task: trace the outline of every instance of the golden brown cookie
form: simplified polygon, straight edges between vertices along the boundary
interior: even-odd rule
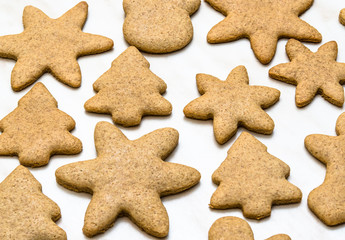
[[[240,218],[234,217],[223,217],[216,220],[212,225],[209,231],[209,235],[208,239],[211,240],[254,240],[254,236],[251,228],[248,223],[244,220]],[[271,237],[265,240],[291,240],[290,236],[283,234],[279,234]]]
[[[312,191],[311,192],[308,197],[308,207],[315,213],[317,217],[327,225],[332,226],[340,224],[345,222],[345,164],[345,113],[342,113],[339,117],[336,124],[336,132],[338,136],[332,136],[317,134],[308,135],[305,139],[305,146],[307,149],[313,156],[326,165],[327,169],[325,179],[323,183]]]
[[[113,45],[113,41],[105,37],[82,32],[81,30],[86,20],[88,11],[88,6],[86,2],[81,2],[57,19],[51,19],[40,10],[32,6],[25,6],[23,14],[23,20],[24,30],[21,34],[9,35],[0,37],[0,57],[9,58],[13,59],[17,61],[13,69],[11,79],[12,90],[19,91],[36,81],[40,76],[46,72],[50,72],[60,81],[72,87],[79,87],[81,83],[81,75],[80,68],[76,59],[80,56],[100,53],[111,49]]]
[[[113,225],[117,217],[123,215],[127,216],[136,224],[146,232],[157,237],[163,237],[168,234],[169,226],[169,220],[166,210],[161,201],[160,197],[177,193],[186,190],[199,182],[200,174],[196,169],[182,165],[163,161],[174,149],[178,142],[178,133],[175,129],[169,128],[158,129],[136,140],[130,140],[115,126],[106,122],[99,122],[95,129],[95,144],[98,156],[96,159],[69,164],[61,167],[56,172],[57,183],[73,191],[91,193],[93,196],[85,215],[83,233],[89,237],[104,232]]]
[[[342,9],[339,15],[339,20],[341,24],[345,25],[345,8],[343,9]]]
[[[217,209],[242,208],[244,217],[255,219],[261,219],[270,215],[272,205],[295,203],[301,202],[302,192],[295,186],[286,180],[289,175],[290,170],[288,165],[287,165],[279,159],[271,155],[267,151],[267,147],[247,132],[243,132],[228,151],[227,157],[217,170],[213,173],[212,178],[213,182],[219,186],[211,198],[210,207]]]
[[[280,93],[277,89],[261,86],[249,86],[249,81],[247,72],[245,66],[239,66],[232,70],[225,81],[222,81],[217,78],[210,75],[202,74],[196,74],[198,92],[203,95],[189,103],[184,109],[184,113],[186,117],[204,120],[213,119],[214,134],[216,139],[219,144],[223,144],[229,140],[236,132],[238,127],[242,126],[252,131],[264,134],[271,134],[274,128],[274,122],[263,109],[267,108],[274,104],[279,100]]]
[[[19,100],[17,108],[0,121],[0,129],[3,133],[0,136],[0,155],[18,155],[20,164],[31,167],[39,167],[48,164],[51,155],[58,154],[76,154],[82,151],[82,144],[79,139],[73,136],[69,131],[74,130],[75,122],[71,117],[57,108],[57,103],[54,98],[42,83],[36,83],[33,87],[26,95]]]
[[[149,70],[150,64],[144,57],[135,47],[131,46],[112,62],[111,68],[100,77],[93,85],[95,91],[98,92],[97,95],[87,101],[84,106],[87,112],[106,113],[111,114],[114,122],[125,126],[132,126],[140,124],[143,115],[167,115],[171,114],[172,108],[171,103],[161,96],[166,90],[167,86],[164,81]]]
[[[200,5],[200,0],[123,0],[123,6],[126,16],[123,27],[124,37],[129,44],[135,46],[140,50],[152,53],[166,53],[178,50],[189,44],[193,37],[193,28],[190,16],[197,11]]]
[[[324,44],[314,53],[297,40],[290,39],[286,45],[286,52],[291,62],[277,65],[269,70],[270,77],[285,82],[292,84],[297,85],[295,98],[297,107],[303,107],[309,104],[318,92],[321,96],[334,105],[341,107],[344,102],[344,91],[342,86],[345,82],[345,63],[336,62],[338,50],[337,43],[333,41]]]
[[[267,65],[272,59],[276,51],[277,42],[279,38],[294,38],[303,41],[316,42],[320,42],[322,38],[321,34],[314,28],[298,17],[312,6],[313,0],[299,0],[295,1],[287,0],[234,0],[230,1],[224,0],[206,0],[212,7],[227,17],[211,29],[207,36],[208,43],[220,43],[234,41],[243,38],[249,38],[252,50],[260,62]]]
[[[61,217],[60,210],[57,204],[43,194],[41,185],[34,177],[29,170],[22,166],[18,166],[4,181],[0,183],[0,214],[1,218],[0,225],[0,240],[34,240],[66,240],[67,238],[66,233],[54,223]]]

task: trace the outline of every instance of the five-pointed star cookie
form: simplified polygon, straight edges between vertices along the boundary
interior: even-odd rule
[[[57,204],[43,194],[41,185],[34,177],[29,170],[22,166],[18,166],[4,181],[0,183],[0,214],[1,218],[0,225],[0,239],[5,240],[11,240],[15,239],[26,240],[66,240],[67,238],[66,233],[54,223],[61,217],[60,210]]]
[[[107,122],[101,122],[96,125],[95,132],[95,144],[98,156],[96,159],[69,164],[61,167],[56,172],[57,182],[63,186],[74,191],[92,193],[93,197],[86,211],[83,230],[85,235],[90,237],[105,231],[113,225],[117,217],[121,215],[129,216],[132,221],[149,234],[158,237],[163,237],[168,234],[169,224],[168,215],[159,197],[177,193],[192,187],[200,181],[200,173],[191,167],[162,161],[171,153],[178,143],[178,133],[175,129],[169,128],[159,129],[133,141],[127,139],[117,127]]]
[[[110,113],[114,122],[126,126],[132,126],[140,124],[143,115],[171,115],[172,105],[160,95],[165,92],[167,86],[165,82],[149,70],[150,64],[138,50],[133,46],[131,46],[112,62],[111,68],[100,77],[93,85],[95,91],[98,92],[96,96],[88,100],[85,104],[86,111],[100,113]]]
[[[220,43],[232,41],[242,38],[249,38],[253,50],[255,55],[261,63],[268,64],[272,59],[275,53],[278,39],[283,37],[288,38],[295,38],[303,41],[320,42],[322,37],[318,31],[298,17],[312,5],[313,0],[206,0],[211,6],[227,17],[211,29],[207,36],[208,43]]]
[[[309,104],[313,99],[317,93],[320,93],[326,100],[335,105],[341,107],[344,102],[344,91],[341,84],[345,83],[345,63],[336,62],[337,54],[338,52],[337,43],[333,41],[326,43],[320,47],[317,52],[314,53],[297,40],[290,39],[286,46],[286,52],[291,62],[277,65],[269,70],[269,74],[272,78],[296,85],[297,85],[295,99],[297,107],[303,107]]]
[[[11,58],[17,60],[12,72],[11,83],[13,90],[19,91],[36,81],[43,73],[48,72],[52,73],[58,80],[72,87],[79,87],[81,83],[81,75],[80,68],[76,59],[80,56],[104,52],[112,48],[114,42],[110,39],[105,37],[82,32],[81,30],[87,18],[88,6],[86,2],[81,2],[57,19],[51,19],[40,10],[32,6],[24,7],[23,18],[24,31],[20,34],[4,36],[0,37],[0,57]]]
[[[76,154],[82,151],[82,144],[79,139],[73,136],[69,131],[74,130],[75,122],[71,117],[57,108],[57,103],[54,98],[42,83],[37,83],[26,95],[19,100],[18,107],[0,121],[0,129],[3,133],[0,136],[0,155],[18,155],[20,163],[25,166],[36,167],[46,165],[49,161],[51,155],[58,154]]]
[[[209,207],[217,209],[242,208],[243,214],[246,218],[261,219],[270,215],[272,204],[282,204],[297,203],[301,201],[302,195],[301,191],[295,186],[286,180],[289,175],[290,170],[289,166],[279,159],[273,156],[267,152],[267,147],[247,132],[243,132],[231,147],[226,158],[217,170],[213,173],[212,178],[213,182],[219,186],[212,196]]]
[[[342,9],[339,15],[339,20],[341,24],[345,25],[345,8],[343,9]]]
[[[336,125],[336,132],[338,136],[330,136],[318,134],[314,134],[310,135],[305,138],[305,146],[312,155],[326,165],[327,169],[324,182],[310,193],[308,197],[308,206],[316,215],[319,218],[327,225],[332,226],[340,224],[345,222],[345,156],[345,112],[339,116]]]
[[[198,90],[202,96],[189,103],[184,109],[184,113],[187,117],[204,120],[213,118],[213,124],[215,137],[218,143],[222,144],[226,142],[236,133],[238,126],[243,126],[248,129],[263,134],[271,134],[274,128],[274,122],[262,108],[267,108],[278,101],[280,94],[278,90],[272,88],[260,86],[249,86],[249,81],[247,72],[244,66],[239,66],[233,69],[225,81],[222,81],[210,75],[202,74],[198,74],[196,78]]]

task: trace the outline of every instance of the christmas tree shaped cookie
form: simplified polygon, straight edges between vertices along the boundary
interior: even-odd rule
[[[267,147],[251,135],[249,133],[243,132],[231,147],[228,152],[228,156],[218,169],[213,173],[212,178],[213,182],[219,186],[211,198],[210,207],[218,209],[238,208],[242,208],[244,216],[248,218],[259,219],[269,216],[271,212],[271,208],[272,204],[283,204],[296,203],[301,201],[302,195],[301,191],[295,186],[288,182],[286,179],[289,175],[290,167],[277,158],[271,155],[267,151]]]
[[[209,231],[209,240],[254,240],[254,235],[251,228],[248,223],[244,220],[236,217],[223,217],[216,220],[212,225]],[[283,234],[279,234],[271,237],[265,240],[291,240],[290,236]]]
[[[167,86],[164,81],[149,70],[150,64],[138,50],[132,46],[127,49],[117,58],[112,63],[111,68],[100,77],[93,85],[94,89],[98,93],[92,98],[85,103],[85,108],[87,112],[106,113],[111,114],[114,122],[125,126],[132,126],[140,124],[143,115],[167,115],[171,114],[172,106],[166,99],[160,95],[166,91]]]
[[[32,6],[24,7],[23,18],[24,31],[20,34],[4,36],[0,37],[0,57],[15,59],[17,61],[13,69],[11,79],[12,90],[19,91],[36,81],[40,76],[46,72],[50,72],[60,81],[72,87],[79,87],[81,83],[81,75],[80,68],[76,59],[80,56],[104,52],[111,49],[113,45],[113,41],[105,37],[82,32],[81,30],[86,20],[88,12],[88,6],[86,2],[81,2],[57,19],[51,19],[40,10]]]
[[[290,39],[286,45],[286,52],[291,62],[280,64],[270,69],[269,74],[272,78],[296,85],[297,85],[295,98],[297,107],[303,107],[309,104],[317,93],[320,93],[326,100],[335,105],[341,107],[344,102],[344,90],[341,84],[345,83],[345,63],[336,62],[337,54],[338,52],[337,43],[333,41],[326,43],[320,47],[316,53],[312,52],[297,40]]]
[[[93,197],[86,212],[83,231],[86,236],[90,237],[105,231],[113,225],[117,217],[123,215],[129,216],[131,220],[146,232],[157,237],[164,237],[168,234],[169,226],[169,220],[166,210],[161,201],[160,197],[177,193],[185,190],[200,182],[200,173],[193,168],[178,164],[162,161],[171,153],[178,143],[178,133],[175,129],[169,128],[159,129],[132,141],[126,138],[118,128],[108,122],[99,122],[95,129],[95,144],[98,155],[96,159],[68,164],[57,169],[56,174],[57,182],[63,186],[74,191],[92,193]]]
[[[247,72],[245,66],[239,66],[233,69],[225,81],[222,81],[217,78],[210,75],[202,74],[196,74],[198,91],[203,95],[189,103],[184,109],[184,113],[186,117],[204,120],[213,118],[213,125],[215,138],[219,144],[224,144],[236,133],[238,126],[242,126],[252,131],[264,134],[271,134],[274,128],[274,122],[263,109],[269,107],[274,104],[279,100],[280,92],[272,88],[261,86],[249,86],[249,81]]]
[[[31,167],[37,167],[45,165],[49,162],[50,156],[54,154],[76,154],[82,151],[82,143],[69,132],[74,128],[75,124],[74,120],[69,115],[57,109],[57,103],[54,98],[42,83],[37,83],[24,97],[19,100],[18,107],[0,121],[0,129],[3,133],[0,136],[0,155],[18,155],[20,164]]]
[[[4,181],[0,183],[0,214],[1,218],[0,225],[0,239],[5,240],[19,239],[22,240],[29,240],[33,239],[38,240],[67,240],[66,233],[54,223],[61,217],[60,210],[57,204],[55,203],[43,194],[41,185],[34,177],[29,170],[22,166],[18,166]]]
[[[308,199],[308,207],[327,225],[332,226],[340,224],[345,222],[345,157],[345,112],[339,116],[336,125],[336,132],[338,136],[332,136],[317,134],[308,135],[305,139],[305,145],[308,151],[316,158],[327,166],[326,176],[323,183],[309,194]]]

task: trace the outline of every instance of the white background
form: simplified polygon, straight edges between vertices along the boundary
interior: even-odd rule
[[[170,219],[170,229],[168,239],[207,239],[208,231],[214,220],[224,216],[244,217],[239,209],[219,210],[211,210],[208,206],[210,198],[217,186],[212,183],[211,176],[225,158],[228,149],[244,129],[240,128],[238,132],[230,141],[223,145],[217,144],[213,136],[212,121],[191,120],[184,117],[183,109],[186,104],[199,96],[196,86],[195,77],[196,73],[207,73],[224,80],[232,69],[239,65],[245,65],[248,71],[251,85],[260,85],[274,87],[281,91],[280,101],[266,111],[275,122],[274,134],[268,136],[252,133],[268,147],[268,151],[288,164],[291,169],[289,180],[303,191],[303,198],[300,204],[277,206],[273,207],[271,216],[259,221],[247,219],[253,230],[256,239],[264,239],[279,233],[286,233],[293,239],[326,239],[339,240],[345,238],[345,225],[334,227],[327,227],[307,208],[307,197],[310,191],[322,183],[325,175],[325,166],[309,154],[304,147],[304,139],[307,135],[315,133],[335,135],[335,123],[337,118],[344,110],[329,103],[318,95],[311,104],[301,109],[297,108],[294,100],[295,86],[268,78],[268,71],[271,67],[288,61],[285,51],[286,38],[278,42],[276,55],[269,65],[261,65],[254,56],[247,39],[221,44],[207,44],[206,37],[208,31],[224,17],[202,0],[201,7],[192,17],[194,28],[194,39],[187,47],[174,53],[161,55],[143,54],[151,64],[151,70],[167,83],[168,88],[164,97],[173,104],[172,116],[162,117],[144,117],[140,126],[129,128],[119,127],[129,139],[135,139],[158,128],[173,127],[179,131],[180,135],[179,145],[167,160],[191,166],[200,171],[202,177],[200,184],[183,193],[162,198]],[[82,57],[78,60],[82,73],[82,84],[80,88],[73,89],[61,83],[49,74],[45,74],[38,81],[43,82],[58,102],[59,109],[69,114],[76,122],[76,128],[72,133],[83,142],[83,151],[78,155],[67,156],[61,155],[52,157],[47,166],[30,170],[43,186],[43,192],[61,207],[62,218],[56,223],[66,231],[69,239],[87,239],[82,232],[84,214],[92,195],[70,191],[56,184],[54,172],[57,168],[68,163],[95,158],[96,154],[94,146],[93,133],[96,122],[105,121],[112,122],[110,115],[86,113],[83,107],[85,101],[95,94],[92,87],[93,82],[110,67],[111,62],[129,46],[123,38],[122,27],[124,16],[121,0],[88,0],[89,10],[88,18],[83,31],[106,36],[114,40],[114,49],[102,54]],[[338,22],[338,16],[341,9],[345,7],[345,2],[341,0],[315,0],[314,5],[301,18],[317,28],[324,38],[321,44],[305,44],[313,51],[326,42],[336,40],[339,48],[338,61],[345,62],[345,27]],[[17,0],[0,0],[0,35],[14,34],[22,32],[22,12],[25,6],[30,4],[39,8],[52,18],[57,18],[75,5],[79,1],[65,0],[54,1],[44,0],[31,1]],[[32,86],[18,93],[12,91],[10,84],[11,71],[15,63],[13,60],[0,59],[0,120],[17,106],[18,101]],[[143,232],[126,217],[118,219],[106,233],[97,236],[92,239],[156,239]],[[0,161],[0,182],[19,164],[17,157],[1,156]]]

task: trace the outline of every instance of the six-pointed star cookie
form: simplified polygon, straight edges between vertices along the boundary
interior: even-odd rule
[[[24,97],[19,100],[18,107],[0,121],[0,129],[3,133],[0,136],[0,155],[18,155],[20,163],[25,166],[36,167],[46,165],[49,161],[51,155],[56,154],[76,154],[82,151],[82,145],[81,141],[69,132],[74,128],[75,124],[74,120],[68,115],[57,108],[57,103],[54,98],[42,83],[36,83],[33,87]]]
[[[327,167],[326,175],[323,183],[309,194],[308,199],[308,206],[316,215],[319,218],[327,225],[332,226],[340,224],[345,222],[345,157],[345,112],[339,116],[336,125],[336,132],[338,136],[330,136],[318,134],[314,134],[310,135],[305,138],[305,146],[312,155],[326,165]]]
[[[1,218],[0,225],[0,240],[12,240],[16,239],[25,240],[67,240],[66,233],[54,223],[61,217],[60,210],[57,204],[55,203],[43,194],[41,185],[34,177],[29,170],[22,166],[18,166],[4,181],[0,183],[0,214]]]
[[[295,186],[286,180],[289,175],[290,170],[289,166],[279,159],[273,156],[267,152],[267,147],[247,132],[243,132],[231,147],[226,158],[217,170],[213,173],[212,178],[213,182],[219,186],[212,196],[209,207],[217,209],[242,208],[243,214],[246,218],[261,219],[270,215],[271,211],[271,206],[277,204],[282,204],[297,203],[301,201],[302,195],[301,191]]]
[[[322,38],[321,34],[315,29],[298,17],[312,5],[313,0],[206,0],[211,6],[227,17],[211,29],[207,36],[208,43],[220,43],[232,41],[242,38],[249,38],[253,50],[255,55],[261,63],[268,64],[274,56],[278,39],[283,37],[288,38],[295,38],[303,41],[320,42]]]
[[[60,81],[72,87],[79,87],[81,83],[81,75],[80,68],[76,59],[80,56],[104,52],[112,48],[113,42],[111,39],[101,36],[85,33],[81,31],[87,17],[87,10],[88,6],[86,2],[81,2],[73,8],[57,19],[51,19],[40,10],[32,6],[24,7],[23,18],[24,31],[20,34],[4,36],[0,37],[0,57],[11,58],[17,60],[12,72],[11,81],[13,90],[19,91],[36,81],[43,73],[50,72]]]
[[[291,62],[277,65],[269,70],[269,74],[272,78],[296,85],[297,85],[295,99],[297,107],[303,107],[309,104],[317,93],[320,93],[326,100],[335,105],[341,107],[344,102],[344,91],[341,84],[345,83],[345,63],[336,62],[337,54],[338,52],[337,43],[333,41],[326,43],[320,47],[316,53],[311,52],[310,50],[297,40],[290,39],[286,45],[286,52]]]
[[[197,170],[183,165],[161,161],[171,153],[178,143],[178,133],[175,129],[169,128],[159,129],[133,141],[127,139],[117,127],[107,122],[101,122],[96,125],[95,132],[95,144],[98,156],[96,159],[69,164],[61,167],[56,172],[57,182],[63,186],[74,191],[92,193],[93,197],[86,211],[83,230],[85,235],[90,237],[105,231],[113,225],[117,217],[123,214],[128,216],[141,228],[148,233],[157,237],[163,237],[168,234],[169,222],[166,210],[159,197],[180,192],[193,186],[199,182],[200,174]]]
[[[171,115],[172,105],[160,95],[165,92],[167,86],[165,82],[149,70],[150,64],[138,50],[133,46],[131,46],[112,62],[112,67],[93,84],[94,90],[98,92],[97,95],[87,101],[84,106],[87,112],[106,113],[110,113],[114,122],[126,126],[132,126],[140,124],[143,115]]]
[[[260,133],[267,134],[271,134],[274,128],[274,122],[262,108],[267,108],[278,101],[280,94],[278,90],[272,88],[260,86],[249,86],[249,81],[247,72],[244,66],[239,66],[233,69],[225,81],[222,81],[210,75],[202,74],[197,74],[197,86],[199,91],[202,96],[189,103],[184,109],[184,113],[187,117],[204,120],[213,118],[214,134],[218,143],[222,144],[226,142],[236,133],[238,126],[243,126],[248,129]]]

